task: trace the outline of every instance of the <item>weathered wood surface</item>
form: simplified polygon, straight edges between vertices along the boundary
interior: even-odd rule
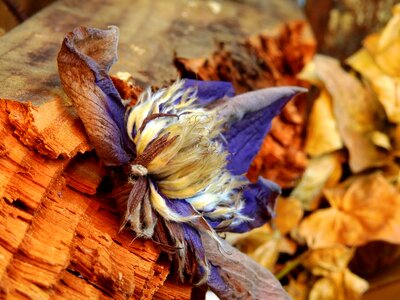
[[[119,61],[111,71],[130,71],[140,85],[153,84],[158,85],[175,79],[178,74],[173,64],[174,53],[184,57],[209,56],[217,47],[216,41],[231,41],[266,30],[273,32],[284,21],[302,18],[293,1],[249,1],[242,3],[235,1],[192,1],[176,0],[166,1],[126,0],[86,1],[69,0],[56,2],[0,39],[0,298],[69,299],[95,299],[99,298],[132,299],[189,299],[191,288],[169,280],[164,283],[169,272],[169,264],[161,259],[157,247],[149,241],[137,240],[129,233],[118,233],[119,219],[112,201],[100,195],[88,196],[94,193],[105,172],[95,161],[87,160],[83,163],[70,162],[74,157],[91,149],[81,123],[61,88],[56,67],[56,56],[65,33],[77,26],[105,27],[110,24],[120,26]]]
[[[55,3],[9,33],[2,37],[0,44],[0,81],[1,87],[0,98],[17,99],[23,101],[32,101],[36,105],[56,97],[64,97],[60,84],[56,68],[56,55],[60,47],[64,34],[77,26],[88,26],[104,28],[109,25],[117,25],[120,29],[119,60],[111,71],[130,71],[133,77],[143,83],[160,84],[175,79],[178,74],[172,63],[174,52],[183,57],[191,57],[208,56],[216,49],[216,41],[230,41],[268,29],[272,32],[282,22],[302,18],[294,1],[250,1],[242,3],[237,1],[198,1],[176,0],[169,1],[125,0],[88,1],[68,0]]]

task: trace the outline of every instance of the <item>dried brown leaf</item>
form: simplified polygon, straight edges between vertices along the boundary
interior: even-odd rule
[[[273,221],[275,225],[282,235],[284,235],[288,233],[294,228],[298,225],[303,216],[303,208],[301,203],[297,199],[293,198],[286,198],[280,197],[277,202],[276,207],[276,216]]]
[[[265,225],[246,233],[236,235],[234,234],[228,235],[228,241],[232,244],[242,252],[245,253],[260,264],[270,270],[273,270],[278,258],[281,236],[278,231],[273,231],[269,226]]]
[[[301,180],[292,192],[291,196],[299,200],[306,211],[307,210],[314,210],[318,207],[322,194],[323,187],[330,187],[335,185],[339,180],[342,174],[342,163],[344,159],[341,153],[336,152],[311,159]]]
[[[389,121],[396,123],[400,123],[400,78],[391,76],[386,73],[379,67],[371,54],[366,49],[361,49],[347,60],[348,64],[364,76],[368,80],[377,96],[379,101],[382,103]]]
[[[343,245],[356,246],[363,245],[369,241],[382,240],[394,243],[400,243],[400,210],[396,209],[400,204],[400,195],[397,189],[393,186],[379,173],[358,177],[350,181],[349,186],[344,184],[328,190],[324,193],[332,207],[324,209],[321,209],[313,213],[302,221],[299,229],[300,233],[306,240],[308,245],[312,248],[330,247],[339,244]]]
[[[350,249],[344,246],[334,246],[334,247],[310,250],[304,257],[302,263],[314,276],[323,276],[323,278],[319,279],[313,286],[310,293],[310,299],[357,299],[365,292],[368,287],[368,283],[364,280],[349,271],[347,267],[354,254],[354,249]]]
[[[331,276],[320,279],[314,284],[310,292],[309,299],[312,300],[355,300],[360,298],[361,296],[369,287],[368,282],[347,270],[332,275]]]
[[[301,272],[296,279],[290,278],[289,281],[289,285],[285,287],[286,290],[289,294],[294,300],[307,300],[310,289],[308,285],[309,275],[305,272]]]
[[[400,61],[397,56],[400,50],[400,37],[399,33],[400,27],[400,5],[396,5],[393,10],[394,15],[381,33],[371,35],[366,38],[364,42],[364,48],[360,50],[348,59],[348,63],[356,70],[362,74],[369,81],[379,100],[384,107],[389,120],[396,123],[400,123]]]
[[[322,89],[320,95],[315,101],[311,110],[307,126],[307,132],[306,145],[305,147],[306,153],[312,156],[317,156],[331,152],[343,148],[343,143],[337,127],[336,119],[334,117],[331,99],[328,93],[325,89]]]
[[[390,76],[395,77],[400,77],[400,60],[398,59],[398,55],[400,52],[400,4],[393,6],[393,16],[380,34],[376,34],[369,37],[364,41],[364,45],[374,58],[375,61],[380,69]]]
[[[344,142],[349,151],[349,163],[352,171],[356,173],[372,167],[381,167],[388,163],[388,155],[373,143],[371,139],[372,132],[377,131],[384,131],[384,114],[380,105],[367,89],[353,76],[342,69],[338,61],[332,58],[320,55],[315,57],[314,62],[317,75],[324,84],[332,98],[333,104],[334,114],[338,124],[339,131]]]
[[[310,250],[307,253],[302,263],[313,274],[317,276],[329,276],[330,274],[344,271],[347,267],[354,253],[354,249],[351,249],[341,245],[332,247]]]

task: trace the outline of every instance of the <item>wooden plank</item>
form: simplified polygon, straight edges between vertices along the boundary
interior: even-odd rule
[[[176,0],[167,1],[127,0],[101,0],[87,1],[67,0],[56,2],[20,26],[14,29],[0,39],[0,98],[30,101],[36,106],[50,98],[60,97],[69,103],[61,90],[56,65],[56,56],[61,44],[64,34],[70,31],[77,26],[88,26],[104,28],[109,25],[118,25],[120,30],[119,60],[112,71],[129,71],[140,82],[147,84],[160,84],[176,78],[177,73],[171,62],[175,52],[182,57],[208,56],[216,47],[216,41],[231,41],[252,34],[256,34],[263,30],[273,30],[283,22],[295,19],[303,19],[295,5],[295,1],[249,1],[249,3],[234,1],[198,1]]]

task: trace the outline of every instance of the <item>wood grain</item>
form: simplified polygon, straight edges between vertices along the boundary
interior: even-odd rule
[[[159,85],[176,78],[178,74],[172,63],[174,51],[180,57],[190,57],[209,56],[216,48],[216,41],[223,42],[235,40],[265,30],[273,31],[278,25],[286,21],[302,18],[294,1],[249,1],[250,3],[234,1],[215,2],[219,11],[211,10],[210,1],[196,1],[174,0],[170,1],[122,0],[102,0],[86,1],[68,0],[55,3],[3,37],[0,44],[0,81],[1,87],[0,98],[13,99],[24,101],[32,101],[35,106],[58,97],[69,103],[61,89],[56,66],[56,56],[65,33],[77,26],[87,26],[104,28],[110,25],[117,25],[120,29],[119,60],[111,71],[130,71],[135,79],[145,84]]]

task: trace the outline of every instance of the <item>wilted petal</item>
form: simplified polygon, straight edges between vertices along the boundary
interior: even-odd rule
[[[58,56],[58,68],[64,90],[74,104],[83,123],[91,141],[102,161],[107,165],[121,165],[129,161],[131,157],[130,150],[133,146],[129,141],[124,128],[124,117],[125,109],[119,96],[108,74],[110,68],[117,58],[118,27],[110,27],[106,30],[80,27],[66,35],[61,49]]]
[[[210,270],[209,263],[207,259],[200,235],[198,231],[192,227],[186,224],[182,224],[185,240],[190,250],[188,253],[193,253],[195,256],[195,261],[199,264],[198,273],[199,279],[198,284],[204,284],[209,274]],[[190,267],[192,266],[187,266]]]
[[[211,273],[207,282],[212,291],[221,299],[291,299],[284,290],[277,279],[266,269],[257,263],[246,255],[230,245],[226,241],[221,240],[222,247],[219,247],[216,241],[206,234],[201,234],[202,243],[203,243],[206,255],[211,264]]]
[[[298,93],[306,92],[306,89],[292,86],[284,87],[268,88],[256,91],[246,93],[233,97],[234,91],[232,84],[228,82],[208,81],[201,81],[185,79],[184,84],[185,88],[197,88],[198,103],[203,106],[208,106],[209,109],[216,109],[218,115],[226,121],[226,130],[224,133],[224,137],[227,143],[226,147],[230,154],[228,161],[228,169],[234,175],[240,175],[246,173],[253,159],[258,152],[264,139],[270,128],[272,119],[281,112],[286,103]]]
[[[252,219],[251,221],[245,221],[235,226],[230,226],[229,231],[236,232],[245,232],[263,225],[273,216],[274,212],[276,198],[281,194],[281,188],[277,184],[261,177],[256,183],[249,184],[245,189],[243,193],[243,197],[245,201],[245,206],[241,211],[242,215],[246,216]]]
[[[225,118],[227,130],[223,133],[227,143],[226,147],[229,153],[227,169],[234,175],[240,175],[246,173],[253,159],[258,152],[264,139],[270,128],[272,119],[281,112],[286,103],[298,93],[306,92],[306,89],[298,87],[278,87],[276,88],[268,88],[239,95],[228,100],[220,102],[216,109],[221,118]]]
[[[280,194],[281,190],[279,186],[273,182],[260,177],[258,181],[255,183],[248,184],[244,189],[243,193],[244,205],[240,212],[242,216],[251,219],[247,220],[238,219],[232,222],[227,226],[224,226],[224,220],[213,221],[209,220],[210,225],[218,231],[237,232],[245,232],[264,225],[273,215],[276,199]]]
[[[184,79],[184,88],[196,88],[197,92],[198,103],[203,106],[207,105],[217,100],[222,99],[228,97],[233,97],[235,94],[234,88],[230,82],[214,81],[201,81],[189,79]]]
[[[175,213],[184,218],[189,218],[188,223],[199,231],[211,232],[212,228],[209,222],[204,218],[193,208],[191,204],[184,200],[180,199],[174,199],[172,200],[168,198],[163,196],[165,200],[166,206],[170,209]]]

